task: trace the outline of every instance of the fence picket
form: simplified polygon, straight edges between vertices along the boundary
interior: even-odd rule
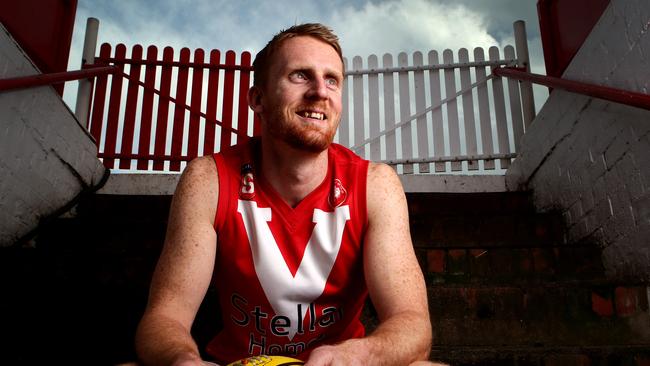
[[[460,146],[460,140],[459,119],[457,105],[457,99],[453,99],[447,103],[447,112],[448,122],[449,140],[450,152],[451,156],[457,156],[461,154]],[[456,86],[455,71],[454,69],[444,69],[445,84],[446,98],[456,94],[457,90]],[[447,64],[453,63],[453,52],[447,48],[443,53],[443,62]],[[457,171],[462,169],[462,163],[458,161],[451,161],[451,171]]]
[[[224,95],[222,107],[222,126],[220,140],[220,146],[219,151],[222,151],[231,145],[231,139],[232,131],[231,133],[233,119],[234,77],[235,70],[231,68],[226,68],[224,78]],[[232,66],[236,65],[235,59],[236,55],[234,51],[230,50],[226,52],[225,59],[225,66]]]
[[[442,108],[437,108],[432,111],[432,123],[434,143],[434,156],[445,156],[444,135]],[[429,72],[430,88],[431,105],[436,105],[440,103],[441,99],[441,86],[440,71],[436,69]],[[430,65],[439,65],[439,59],[437,51],[430,51],[428,55],[428,61]],[[446,170],[446,164],[443,162],[436,162],[434,165],[436,172],[442,172]]]
[[[384,107],[385,129],[388,132],[385,137],[386,149],[386,160],[397,159],[396,146],[396,132],[394,128],[396,122],[395,119],[394,84],[394,79],[393,72],[385,72],[383,75],[383,87]],[[382,58],[383,68],[393,68],[393,59],[391,54],[385,53]]]
[[[135,62],[129,65],[129,78],[126,101],[124,122],[122,136],[122,141],[120,151],[123,154],[132,154],[135,128],[135,117],[138,100],[139,88],[138,81],[140,80],[141,64],[137,62],[142,60],[143,49],[141,45],[133,45],[131,57]],[[132,159],[120,158],[119,169],[129,169],[131,166]]]
[[[144,82],[146,87],[143,91],[143,98],[141,114],[140,129],[138,148],[138,155],[143,157],[149,155],[150,151],[151,136],[153,108],[153,90],[155,82],[157,69],[155,65],[147,64],[145,68],[145,77]],[[155,61],[157,58],[157,47],[152,45],[147,48],[146,61]],[[137,159],[137,170],[147,170],[149,165],[149,159]]]
[[[477,140],[475,122],[473,96],[471,88],[470,90],[471,78],[469,67],[462,67],[459,70],[460,72],[461,90],[468,89],[468,91],[462,94],[463,112],[464,127],[465,129],[466,155],[478,155]],[[459,51],[459,63],[469,63],[469,57],[468,50],[462,47]],[[468,160],[468,170],[478,170],[478,160]]]
[[[509,153],[510,151],[507,133],[507,119],[505,109],[505,105],[504,92],[502,80],[500,77],[494,77],[492,80],[493,95],[495,111],[496,121],[498,149],[499,153]],[[499,50],[496,46],[489,47],[489,56],[491,61],[499,60]],[[510,163],[510,159],[500,159],[500,169],[506,169]]]
[[[520,96],[520,83],[517,79],[509,78],[507,80],[512,123],[515,152],[520,151],[520,140],[524,133],[523,111]],[[506,46],[504,49],[504,57],[515,59],[515,49],[511,46]]]
[[[239,70],[240,75],[238,113],[238,126],[237,128],[239,132],[236,137],[237,139],[237,144],[241,143],[247,140],[248,136],[248,122],[249,110],[247,97],[250,84],[250,70]],[[240,65],[247,67],[251,65],[251,54],[248,52],[243,52],[241,55]]]
[[[409,77],[408,72],[403,71],[398,73],[399,85],[400,122],[407,120],[411,116],[410,107],[410,98]],[[400,127],[402,148],[402,159],[413,158],[412,135],[412,120]],[[403,52],[398,55],[398,67],[404,67],[408,66],[408,55]],[[403,164],[403,174],[413,174],[413,164]]]
[[[193,159],[199,155],[199,148],[200,116],[198,113],[190,111],[187,155],[189,159]],[[193,68],[192,71],[191,108],[192,110],[197,111],[201,110],[203,83],[203,68]],[[194,63],[203,63],[205,52],[201,48],[194,50]]]
[[[163,64],[161,73],[160,90],[161,93],[158,99],[158,107],[155,138],[154,145],[154,155],[153,170],[164,170],[164,159],[166,147],[167,134],[168,118],[170,101],[169,100],[171,83],[172,69],[170,64],[173,60],[173,50],[170,46],[163,49]]]
[[[178,69],[178,77],[175,100],[176,99],[174,111],[172,134],[170,171],[180,171],[181,165],[183,138],[186,121],[185,120],[186,109],[182,105],[186,104],[189,67],[187,66],[180,66]],[[190,60],[190,52],[189,48],[182,48],[180,52],[179,60],[181,64],[187,65]]]
[[[364,107],[365,102],[364,100],[363,75],[353,75],[353,82],[354,120],[354,145],[361,144],[364,139],[364,122],[365,124]],[[353,70],[363,70],[363,65],[362,58],[356,55],[353,59]],[[360,156],[364,157],[364,148],[362,145],[358,153]]]
[[[418,151],[417,156],[420,158],[424,158],[429,157],[427,118],[426,113],[417,118],[417,133]],[[414,72],[414,87],[416,111],[420,111],[426,109],[425,101],[426,97],[425,96],[424,71],[420,70]],[[423,57],[422,53],[418,51],[413,54],[413,66],[423,66]],[[420,163],[418,166],[418,173],[429,173],[429,163]]]
[[[490,112],[490,107],[487,83],[482,83],[477,88],[477,93],[479,112],[480,130],[483,154],[493,154],[494,152]],[[486,80],[487,77],[485,67],[475,67],[477,81]],[[484,61],[484,52],[483,48],[478,47],[474,49],[474,59],[476,62],[480,62]],[[483,168],[487,170],[491,170],[495,168],[495,163],[493,158],[484,160]]]
[[[208,75],[207,95],[206,108],[206,115],[213,120],[217,120],[217,110],[219,87],[219,70],[215,68],[210,68]],[[204,138],[203,155],[212,155],[215,151],[215,138],[216,122],[206,120],[204,132]],[[215,49],[210,52],[209,63],[211,66],[218,65],[220,60],[220,51]]]
[[[93,94],[92,115],[90,128],[90,132],[94,139],[98,148],[101,146],[102,138],[102,128],[104,125],[104,110],[106,98],[108,75],[101,75],[96,78],[95,89]],[[109,58],[111,53],[111,48],[110,44],[105,43],[100,46],[100,58],[105,59]],[[104,66],[108,65],[108,62],[102,61],[96,61],[99,65]]]
[[[368,94],[369,116],[369,136],[371,137],[378,136],[380,132],[379,97],[379,79],[378,74],[368,74]],[[370,159],[376,161],[381,159],[381,148],[379,139],[370,143]],[[377,56],[373,54],[368,57],[368,68],[372,69],[374,68],[378,68],[378,60]]]
[[[118,62],[125,59],[126,47],[124,44],[118,44],[115,49],[115,53],[116,65],[119,71],[118,73],[114,74],[111,79],[111,90],[107,120],[106,138],[104,148],[104,165],[111,170],[114,166],[119,120],[121,101],[123,78],[122,74],[124,71],[124,62]]]

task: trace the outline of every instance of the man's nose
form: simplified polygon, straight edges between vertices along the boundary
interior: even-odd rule
[[[328,90],[326,80],[319,78],[314,78],[311,82],[310,87],[307,94],[308,97],[318,99],[328,99]]]

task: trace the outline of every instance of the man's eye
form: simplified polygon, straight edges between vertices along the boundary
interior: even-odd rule
[[[332,86],[338,86],[338,80],[337,80],[334,78],[327,78],[326,81],[327,85]]]
[[[302,80],[306,80],[307,78],[304,72],[298,71],[297,72],[293,72],[291,75],[292,78],[295,79]]]

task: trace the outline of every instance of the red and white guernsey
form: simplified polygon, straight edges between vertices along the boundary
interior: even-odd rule
[[[366,187],[368,162],[340,145],[334,144],[328,150],[328,171],[325,180],[294,208],[287,204],[256,169],[260,140],[253,140],[214,155],[219,177],[219,194],[215,228],[217,232],[218,248],[215,266],[214,281],[219,293],[224,328],[208,345],[207,350],[217,361],[225,363],[251,355],[268,354],[283,354],[305,359],[314,347],[364,335],[364,328],[359,319],[367,293],[363,272],[362,245],[367,224]]]

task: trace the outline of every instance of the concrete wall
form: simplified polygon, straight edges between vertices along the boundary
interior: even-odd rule
[[[10,245],[34,230],[42,219],[58,211],[77,196],[82,191],[98,184],[106,171],[96,157],[96,151],[92,138],[78,122],[59,96],[51,86],[35,88],[0,92],[0,196],[0,246]],[[0,78],[8,78],[38,74],[38,70],[14,41],[4,27],[0,26]]]
[[[650,111],[617,104],[566,92],[555,90],[523,138],[521,153],[507,173],[506,182],[509,189],[528,188],[534,190],[534,201],[537,209],[544,211],[553,209],[561,211],[568,229],[568,243],[588,242],[602,247],[604,264],[609,278],[650,281],[650,130]],[[643,0],[613,0],[564,74],[564,78],[644,93],[648,93],[650,76],[650,2]]]

